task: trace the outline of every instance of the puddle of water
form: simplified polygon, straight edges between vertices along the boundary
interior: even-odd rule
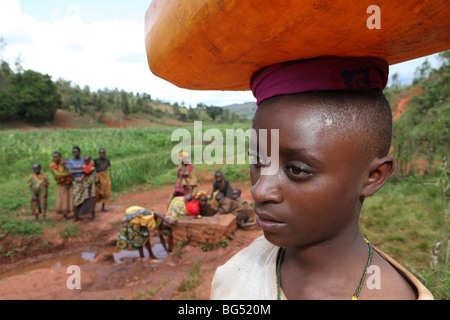
[[[123,251],[118,250],[114,247],[106,247],[95,251],[88,251],[50,259],[12,270],[0,274],[0,280],[14,276],[25,274],[35,270],[50,268],[66,267],[70,265],[81,265],[93,262],[98,253],[105,252],[109,252],[113,254],[115,264],[116,263],[121,262],[122,259],[127,258],[137,259],[140,258],[138,250],[130,251],[123,250]],[[164,249],[161,243],[155,243],[152,247],[152,251],[159,261],[161,261],[167,257],[167,253]],[[144,253],[145,259],[149,257],[148,249],[144,248]]]
[[[121,261],[124,258],[136,258],[136,259],[140,258],[138,250],[130,251],[125,250],[119,251],[114,248],[114,249],[109,252],[113,252],[114,261],[117,263]],[[167,253],[163,247],[160,243],[156,243],[152,248],[152,252],[156,257],[160,261],[167,257]],[[144,256],[145,258],[149,258],[149,254],[148,250],[144,247]]]

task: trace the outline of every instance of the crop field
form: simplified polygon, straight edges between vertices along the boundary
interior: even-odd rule
[[[53,152],[60,151],[63,159],[70,159],[73,146],[80,146],[82,156],[89,154],[95,159],[100,148],[105,148],[112,165],[109,171],[112,183],[112,193],[127,191],[131,187],[144,184],[156,185],[173,180],[177,166],[171,161],[171,151],[178,141],[171,141],[173,128],[154,129],[140,128],[120,129],[93,129],[39,130],[26,131],[22,130],[0,131],[0,160],[3,165],[0,168],[0,217],[13,217],[19,214],[26,214],[29,206],[29,194],[26,182],[28,177],[32,172],[32,165],[37,162],[41,163],[44,172],[49,178],[51,182],[49,193],[49,205],[50,211],[54,203],[56,186],[48,167],[51,161]],[[237,165],[237,169],[245,168],[245,165]],[[193,128],[187,128],[191,133]]]
[[[38,162],[42,164],[43,172],[47,174],[51,182],[49,194],[51,204],[55,183],[48,168],[54,151],[60,151],[64,160],[72,157],[72,146],[80,146],[83,155],[89,154],[94,158],[98,157],[98,148],[105,148],[112,163],[111,174],[113,192],[122,191],[131,185],[146,183],[153,177],[174,165],[170,161],[170,148],[165,147],[171,145],[170,137],[172,132],[168,129],[127,129],[123,130],[107,129],[87,129],[82,130],[56,130],[8,131],[0,132],[0,161],[4,164],[0,169],[0,187],[2,215],[9,216],[29,203],[29,195],[26,184],[27,177],[32,173],[32,164]]]

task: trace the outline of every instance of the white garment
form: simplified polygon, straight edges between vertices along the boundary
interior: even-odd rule
[[[211,299],[216,300],[277,300],[276,266],[278,254],[280,248],[268,242],[264,236],[253,241],[247,248],[239,252],[223,265],[217,269],[212,282]],[[282,300],[287,299],[282,292]]]
[[[212,282],[211,297],[212,300],[277,300],[277,294],[276,267],[278,255],[280,248],[268,242],[264,236],[253,241],[247,248],[239,252],[223,265],[217,269]],[[418,300],[432,300],[433,296],[424,285],[409,272],[389,256],[376,248],[374,249],[416,288],[418,296]],[[287,300],[287,298],[281,289],[281,300]]]

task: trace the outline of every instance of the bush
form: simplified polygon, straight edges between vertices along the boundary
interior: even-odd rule
[[[12,105],[9,105],[7,110],[11,110],[14,109],[16,114],[30,120],[37,121],[48,120],[53,121],[57,108],[62,107],[61,97],[56,86],[52,81],[50,76],[39,73],[31,70],[28,70],[22,73],[11,74],[8,78],[8,87],[7,91],[11,99]]]
[[[23,238],[29,238],[33,236],[37,236],[42,235],[43,231],[41,226],[36,224],[32,219],[22,220],[12,219],[4,217],[0,217],[0,230],[4,231],[11,234],[18,235]]]

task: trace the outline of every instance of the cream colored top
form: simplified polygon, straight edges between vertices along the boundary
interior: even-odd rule
[[[211,299],[214,300],[275,300],[277,297],[276,265],[279,248],[269,242],[262,236],[251,243],[250,245],[239,252],[223,265],[217,269],[212,282]],[[379,254],[383,257],[399,272],[414,285],[418,294],[418,300],[432,300],[434,296],[415,277],[386,254],[376,249]],[[288,300],[283,291],[281,291],[281,300]]]

